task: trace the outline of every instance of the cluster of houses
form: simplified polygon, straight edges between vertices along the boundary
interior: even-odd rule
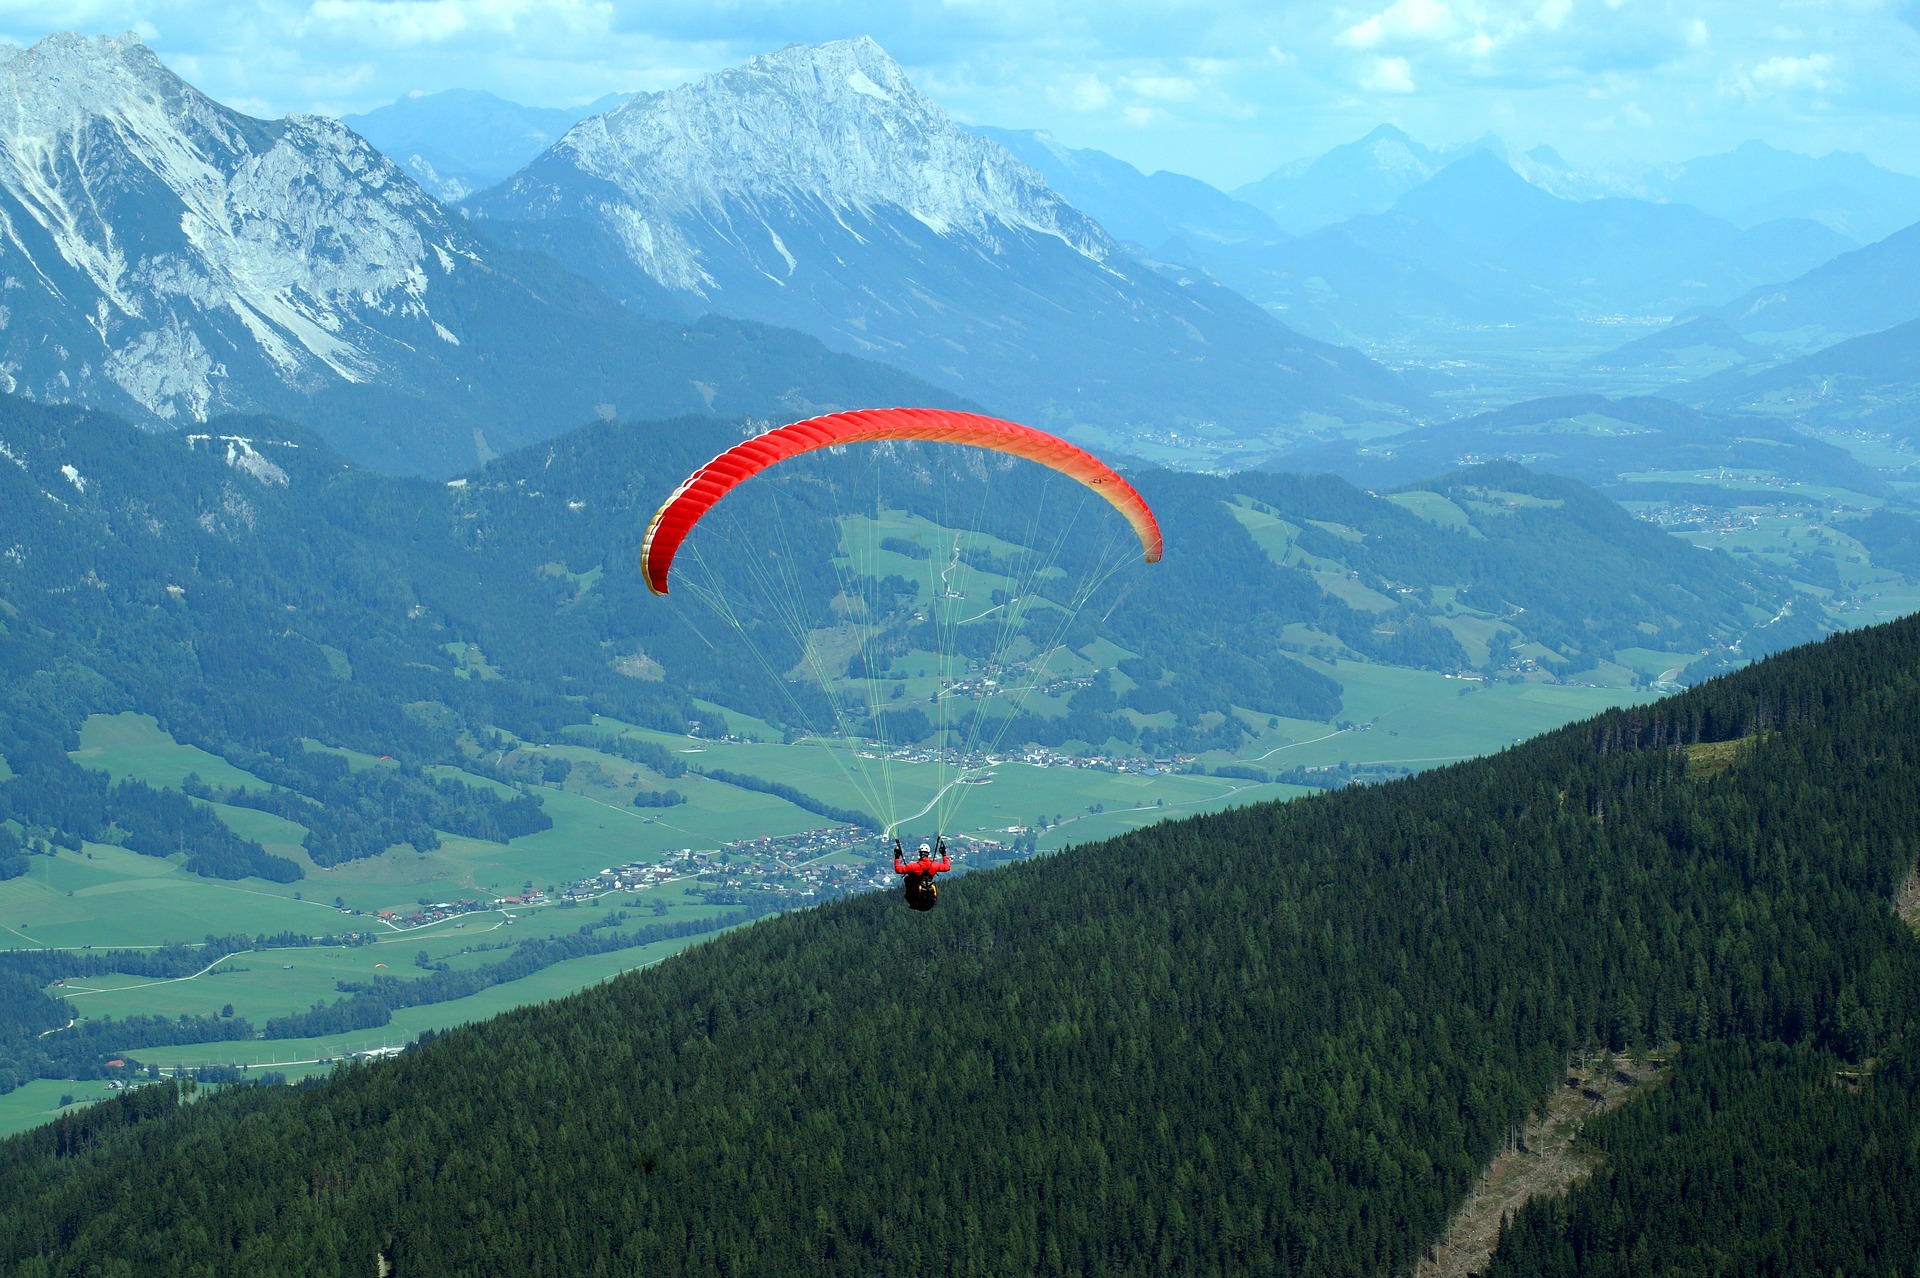
[[[576,902],[587,901],[609,892],[646,890],[658,884],[697,872],[688,868],[689,858],[714,855],[684,849],[666,854],[657,863],[631,862],[621,866],[604,869],[597,874],[568,884],[560,890],[560,900]]]
[[[1058,767],[1087,769],[1111,773],[1156,776],[1169,774],[1193,762],[1197,755],[1182,754],[1164,758],[1095,755],[1083,756],[1062,753],[1047,747],[1029,746],[1018,755],[1018,761],[1030,766],[1048,768]]]
[[[560,893],[561,900],[585,903],[612,892],[637,892],[675,880],[693,880],[697,890],[717,893],[752,892],[787,893],[803,899],[822,899],[894,885],[890,840],[847,824],[776,836],[766,836],[729,842],[714,850],[681,849],[666,853],[656,862],[632,862],[568,884]],[[957,862],[1003,848],[998,841],[956,837],[949,844]]]
[[[513,907],[544,904],[548,896],[543,889],[532,888],[521,894],[494,898],[487,902],[464,898],[457,901],[427,904],[412,912],[404,913],[394,908],[383,909],[376,912],[376,918],[394,927],[418,927],[467,914]]]

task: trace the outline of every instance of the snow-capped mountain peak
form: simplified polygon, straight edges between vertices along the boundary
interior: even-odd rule
[[[170,72],[136,36],[90,37],[62,33],[27,49],[0,45],[0,267],[12,281],[34,284],[66,313],[83,313],[97,352],[42,370],[9,341],[0,385],[97,399],[101,380],[162,420],[201,420],[223,407],[246,407],[252,397],[228,392],[236,364],[263,362],[288,387],[379,379],[395,325],[438,331],[427,304],[430,280],[470,253],[443,211],[377,151],[336,121],[303,115],[272,122],[254,120],[213,102]]]
[[[1374,403],[1401,403],[1406,394],[1363,358],[1310,344],[1247,302],[1206,284],[1169,279],[1127,256],[1099,224],[1071,204],[997,140],[960,128],[873,40],[863,37],[814,46],[790,46],[676,89],[638,97],[578,125],[519,173],[464,205],[499,237],[544,250],[638,309],[719,315],[800,329],[839,351],[888,361],[992,409],[1094,432],[1165,429],[1172,423],[1207,422],[1207,429],[1260,432],[1306,405],[1355,412],[1351,388],[1365,384]]]
[[[583,121],[506,189],[506,200],[539,199],[545,174],[560,165],[605,185],[594,202],[637,260],[660,284],[705,295],[713,283],[693,242],[675,223],[726,217],[737,224],[741,207],[760,212],[768,230],[762,238],[789,272],[795,263],[774,226],[795,209],[812,205],[842,216],[900,210],[938,235],[965,237],[993,250],[1002,227],[1053,236],[1097,262],[1115,249],[1107,234],[1050,190],[1041,176],[997,144],[960,129],[870,37],[812,46],[794,45],[671,91],[637,96],[605,115]]]

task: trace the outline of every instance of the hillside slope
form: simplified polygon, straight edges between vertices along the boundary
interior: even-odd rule
[[[928,917],[875,895],[754,925],[671,963],[543,1008],[524,1010],[301,1092],[245,1087],[178,1109],[167,1089],[137,1093],[0,1148],[0,1249],[45,1274],[115,1263],[249,1274],[364,1272],[371,1258],[405,1275],[507,1270],[800,1273],[1148,1273],[1170,1266],[1249,1273],[1379,1273],[1403,1269],[1439,1230],[1486,1158],[1560,1080],[1571,1049],[1726,1038],[1785,1043],[1830,1062],[1902,1049],[1920,1009],[1920,946],[1888,907],[1915,854],[1909,818],[1920,779],[1920,622],[1909,620],[1799,650],[1651,707],[1605,715],[1499,755],[1395,784],[1186,821],[957,883]],[[1892,1272],[1916,1260],[1920,1201],[1908,1198],[1879,1244]]]
[[[693,697],[778,723],[793,723],[800,686],[771,676],[800,664],[799,635],[780,629],[755,652],[689,597],[652,598],[634,565],[649,514],[687,472],[738,438],[739,427],[707,419],[597,425],[502,459],[450,485],[384,477],[352,466],[300,429],[268,419],[227,419],[205,434],[150,435],[103,415],[0,400],[0,598],[7,602],[0,748],[19,775],[44,766],[44,784],[0,779],[0,798],[19,819],[88,838],[55,801],[85,779],[65,754],[86,714],[138,710],[179,739],[231,759],[263,753],[305,767],[304,737],[422,763],[474,763],[497,728],[535,742],[597,713],[676,732],[701,716]],[[1780,607],[1784,586],[1634,521],[1589,489],[1508,466],[1437,481],[1425,516],[1329,477],[1136,475],[1168,531],[1168,560],[1117,583],[1066,637],[1095,667],[1135,673],[1118,696],[1090,693],[1081,719],[1064,705],[1016,725],[1009,743],[1139,741],[1145,751],[1238,747],[1248,729],[1236,709],[1326,721],[1340,708],[1341,685],[1299,659],[1310,652],[1441,671],[1502,670],[1522,647],[1543,664],[1585,671],[1623,647],[1654,643],[1685,652],[1730,646]],[[832,627],[843,524],[878,479],[889,508],[969,511],[1009,555],[1052,554],[1067,571],[1090,572],[1098,538],[1039,546],[1033,516],[1063,499],[1031,465],[989,478],[952,451],[929,448],[802,460],[731,501],[761,528],[778,526],[806,626]],[[703,553],[717,572],[751,582],[752,537],[705,536]],[[908,607],[871,648],[904,659],[922,636]],[[346,855],[378,855],[386,842],[353,841]],[[1591,570],[1566,574],[1560,555]]]

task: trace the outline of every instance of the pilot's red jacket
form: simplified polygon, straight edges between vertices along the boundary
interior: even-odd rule
[[[897,854],[894,859],[896,873],[907,875],[931,876],[951,870],[952,866],[950,854],[937,861],[929,855],[922,855],[918,860],[911,862],[903,862]]]

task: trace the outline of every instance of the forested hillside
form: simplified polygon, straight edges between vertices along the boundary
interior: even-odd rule
[[[1800,649],[1655,705],[1607,714],[1494,756],[1387,785],[1182,821],[954,883],[930,916],[875,895],[758,923],[662,967],[468,1029],[306,1090],[242,1087],[181,1107],[168,1089],[137,1092],[0,1147],[0,1252],[23,1272],[364,1273],[568,1272],[767,1273],[1388,1273],[1404,1269],[1442,1228],[1484,1161],[1560,1081],[1575,1048],[1682,1044],[1671,1094],[1622,1115],[1600,1138],[1628,1168],[1664,1158],[1672,1185],[1698,1167],[1775,1166],[1812,1202],[1856,1166],[1906,1166],[1894,1139],[1915,1087],[1907,1062],[1920,1029],[1920,944],[1889,907],[1920,846],[1920,622],[1908,620]],[[1746,1269],[1907,1273],[1920,1258],[1920,1200],[1862,1190],[1838,1203],[1873,1202],[1871,1239],[1843,1212],[1812,1212],[1723,1249]],[[1680,1231],[1646,1228],[1634,1272],[1697,1269]],[[1709,1240],[1748,1202],[1723,1175],[1698,1212],[1685,1225]],[[1728,1093],[1750,1098],[1733,1146],[1714,1125]],[[1823,1105],[1841,1119],[1808,1140]]]
[[[496,462],[452,485],[386,477],[351,466],[302,429],[269,419],[227,419],[207,435],[155,437],[102,414],[0,399],[0,596],[9,612],[0,643],[0,750],[13,774],[0,782],[0,810],[33,839],[73,848],[106,836],[158,857],[191,845],[198,873],[292,879],[301,868],[232,833],[179,795],[87,773],[67,756],[87,714],[151,713],[166,732],[244,768],[273,798],[221,796],[307,825],[306,850],[317,866],[377,855],[397,843],[433,848],[441,831],[500,841],[545,828],[536,795],[507,796],[425,768],[447,764],[525,788],[494,765],[505,741],[544,741],[599,714],[671,731],[713,716],[694,699],[786,724],[809,690],[771,675],[800,663],[799,633],[762,633],[758,657],[690,600],[651,598],[633,565],[648,515],[682,475],[738,438],[741,427],[704,419],[594,426]],[[1417,512],[1326,477],[1138,475],[1169,534],[1167,561],[1115,588],[1064,633],[1070,648],[1111,643],[1103,662],[1125,676],[1025,713],[1006,743],[1131,743],[1146,752],[1238,747],[1250,715],[1329,720],[1341,709],[1341,685],[1295,657],[1306,652],[1436,670],[1517,674],[1523,663],[1578,673],[1634,643],[1686,653],[1730,644],[1777,609],[1783,586],[1636,522],[1587,489],[1508,466],[1436,482]],[[806,626],[832,627],[843,519],[857,509],[862,458],[814,457],[731,498],[749,526],[778,527]],[[1058,497],[1039,468],[972,471],[934,450],[909,449],[884,462],[887,499],[914,511],[966,506],[1009,556],[1037,555],[1034,517]],[[704,553],[719,573],[742,575],[756,539],[706,537]],[[873,648],[907,654],[921,641],[911,594]],[[356,770],[316,746],[348,747],[398,762],[376,773]],[[1068,571],[1087,572],[1094,544],[1066,536],[1054,553]]]

